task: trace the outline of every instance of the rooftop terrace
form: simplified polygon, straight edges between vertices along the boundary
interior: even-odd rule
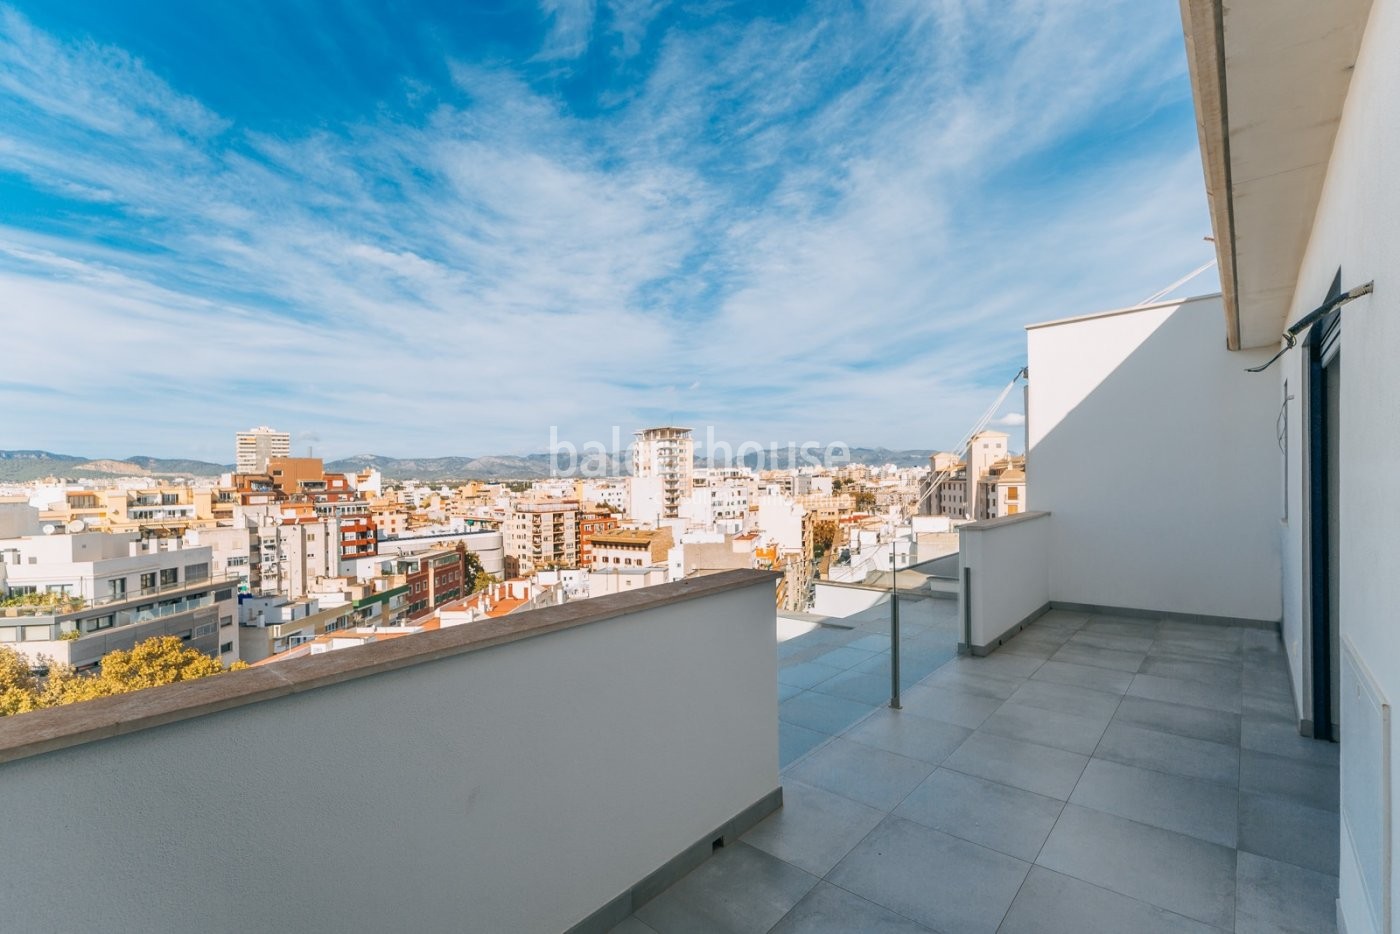
[[[1298,737],[1278,636],[1265,630],[1050,611],[988,658],[955,657],[958,604],[944,599],[900,601],[908,686],[901,711],[888,709],[888,609],[882,605],[846,621],[853,629],[819,628],[778,646],[784,807],[641,908],[615,931],[621,934],[674,934],[678,932],[1066,932],[1325,932],[1335,930],[1338,851],[1337,746]]]

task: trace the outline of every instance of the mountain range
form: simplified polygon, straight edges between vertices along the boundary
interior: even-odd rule
[[[34,450],[0,451],[0,482],[26,482],[50,477],[108,479],[125,476],[178,477],[215,477],[233,470],[231,465],[188,459],[166,459],[139,455],[123,459],[93,458]],[[357,472],[373,466],[388,480],[419,480],[424,481],[537,479],[551,476],[552,457],[545,453],[525,455],[493,455],[472,457],[400,458],[362,454],[325,463],[330,472]],[[871,465],[926,466],[932,450],[892,450],[884,448],[851,448],[849,463]],[[746,466],[782,469],[793,465],[790,451],[778,450],[776,456],[751,454],[742,459]],[[601,464],[587,463],[589,476],[620,475],[627,472],[627,458],[608,455]],[[568,461],[561,461],[560,468],[568,468]]]

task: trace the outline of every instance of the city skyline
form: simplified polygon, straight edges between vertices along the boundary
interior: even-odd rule
[[[1136,302],[1209,258],[1208,221],[1179,22],[1173,9],[1024,4],[991,12],[766,4],[718,11],[551,1],[391,19],[369,4],[355,18],[312,6],[293,12],[127,11],[90,4],[0,6],[0,113],[11,137],[1,156],[0,278],[11,357],[0,390],[7,417],[2,448],[226,459],[224,412],[314,437],[329,455],[540,451],[553,424],[568,438],[601,437],[609,424],[713,424],[725,438],[840,438],[891,449],[951,446],[1022,362],[1022,324]]]

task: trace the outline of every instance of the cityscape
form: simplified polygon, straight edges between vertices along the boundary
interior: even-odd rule
[[[626,475],[444,483],[386,481],[377,469],[331,472],[319,458],[291,456],[292,435],[261,425],[234,436],[232,470],[216,477],[155,479],[144,475],[64,480],[52,477],[0,486],[0,575],[4,612],[15,624],[0,627],[0,641],[41,670],[53,665],[94,672],[107,654],[155,637],[173,636],[226,664],[263,664],[737,568],[779,571],[773,602],[777,611],[804,614],[814,609],[819,581],[861,585],[887,579],[892,558],[901,569],[956,553],[957,524],[1015,514],[1027,507],[1024,457],[1011,453],[1005,431],[977,432],[962,455],[934,453],[923,467],[851,464],[755,470],[742,466],[698,466],[692,428],[660,427],[636,431]]]
[[[1400,506],[1385,478],[1400,456],[1400,308],[1388,277],[1400,256],[1400,0],[1181,0],[1177,3],[552,0],[202,4],[0,1],[0,848],[0,934],[875,934],[1386,934],[1400,929],[1400,752],[1393,715],[1400,688]]]

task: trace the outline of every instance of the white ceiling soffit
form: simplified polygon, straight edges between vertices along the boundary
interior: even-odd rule
[[[1205,174],[1225,302],[1228,346],[1232,349],[1272,346],[1279,342],[1314,217],[1353,68],[1372,0],[1230,0],[1180,0]]]

